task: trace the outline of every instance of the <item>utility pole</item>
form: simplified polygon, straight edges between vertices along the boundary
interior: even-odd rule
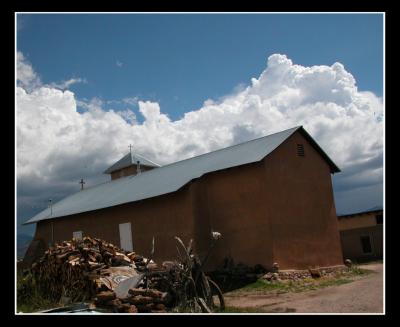
[[[52,216],[52,199],[49,199],[48,203],[49,201],[49,205],[48,205],[50,209],[50,216]]]

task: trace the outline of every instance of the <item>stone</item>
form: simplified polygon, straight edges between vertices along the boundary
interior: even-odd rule
[[[272,278],[270,279],[274,280],[278,280],[279,278],[279,274],[277,273],[273,273],[272,276]]]
[[[347,267],[351,267],[352,265],[352,261],[350,259],[346,259],[344,262]]]
[[[272,274],[273,273],[269,272],[263,276],[262,275],[262,279],[269,281],[272,279]]]
[[[309,271],[311,275],[311,277],[316,278],[320,278],[321,276],[321,272],[317,269],[315,269],[309,268]]]

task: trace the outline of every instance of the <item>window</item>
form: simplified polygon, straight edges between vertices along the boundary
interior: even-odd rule
[[[369,235],[365,236],[362,236],[360,237],[362,248],[363,253],[366,254],[370,254],[372,253],[372,249],[371,240]]]
[[[77,231],[73,232],[73,238],[77,240],[82,240],[83,237],[82,236],[83,232],[82,234],[82,231]]]
[[[305,154],[304,153],[304,145],[302,144],[297,144],[297,152],[298,156],[303,156],[303,158]]]
[[[376,224],[383,224],[383,214],[378,214],[380,215],[376,215]]]

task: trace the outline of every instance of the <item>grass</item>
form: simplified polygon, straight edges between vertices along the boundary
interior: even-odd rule
[[[33,298],[31,303],[17,303],[17,312],[20,313],[30,313],[39,312],[43,310],[54,308],[56,306],[54,303],[46,301],[41,298],[35,298],[34,300]]]
[[[49,300],[42,297],[36,290],[31,282],[29,275],[25,276],[18,274],[17,277],[17,312],[27,313],[31,313],[53,308],[61,305]]]
[[[233,294],[250,293],[254,292],[259,293],[266,293],[275,292],[279,293],[294,292],[299,292],[318,289],[332,286],[336,286],[352,282],[355,278],[367,275],[374,272],[361,268],[355,265],[353,265],[348,271],[336,273],[334,276],[326,276],[314,279],[315,278],[307,278],[299,280],[272,281],[268,281],[260,279],[253,283],[232,292]]]
[[[362,268],[361,268],[357,265],[353,265],[349,270],[347,273],[348,274],[351,276],[367,275],[368,274],[375,273],[371,270],[366,269]]]
[[[325,276],[318,278],[307,278],[299,280],[273,281],[273,282],[260,279],[253,283],[234,291],[230,292],[233,296],[246,296],[246,294],[268,294],[294,292],[299,292],[315,290],[327,287],[337,286],[350,283],[356,279],[364,277],[374,272],[370,270],[361,268],[354,264],[351,268],[343,272],[338,272],[332,276]],[[259,307],[229,307],[229,306],[219,313],[257,313],[276,312]],[[284,312],[293,312],[296,311],[287,307]]]

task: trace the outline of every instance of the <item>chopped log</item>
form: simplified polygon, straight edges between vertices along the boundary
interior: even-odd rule
[[[154,306],[154,310],[164,310],[166,309],[164,304],[160,303],[159,303]]]
[[[153,302],[148,304],[136,305],[138,312],[143,313],[148,313],[152,311],[154,306]]]
[[[128,313],[137,313],[138,311],[137,307],[134,305],[130,305],[129,309],[125,312]]]
[[[117,307],[119,307],[123,305],[123,303],[118,299],[112,299],[114,300],[109,300],[103,304],[110,306]]]
[[[96,301],[99,302],[107,302],[107,301],[116,299],[116,295],[115,292],[111,291],[105,291],[98,293],[96,296]]]
[[[133,296],[141,295],[142,296],[148,296],[154,298],[162,298],[164,294],[163,293],[163,292],[153,289],[147,289],[133,288],[131,289],[127,292]]]
[[[128,302],[132,304],[139,305],[149,304],[154,302],[154,298],[147,296],[138,295],[136,296],[129,297],[125,300]]]

